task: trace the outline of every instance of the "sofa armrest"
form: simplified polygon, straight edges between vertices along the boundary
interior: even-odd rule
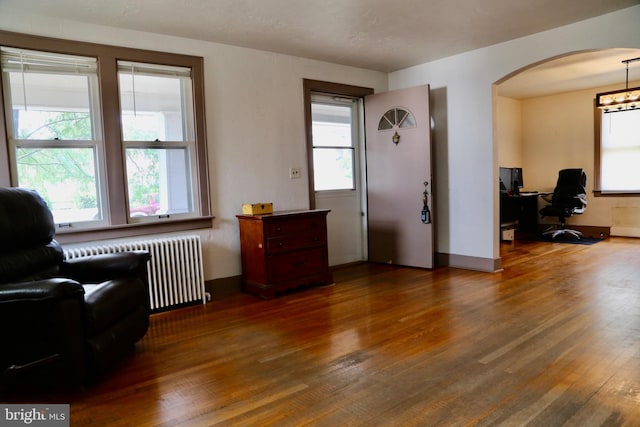
[[[85,349],[84,332],[85,328],[84,301],[84,288],[76,281],[65,278],[54,278],[30,282],[8,283],[0,286],[0,340],[7,344],[0,353],[0,384],[13,384],[67,381],[76,384],[82,383],[85,373]]]
[[[147,281],[147,264],[151,257],[148,251],[138,250],[135,251],[87,256],[64,261],[61,267],[61,274],[82,283],[99,283],[105,281],[123,277],[139,277],[145,284]]]
[[[0,287],[0,302],[7,302],[23,300],[32,300],[34,301],[48,299],[61,299],[79,296],[81,298],[84,293],[84,289],[77,281],[65,278],[53,278],[29,282],[23,282],[4,284]]]

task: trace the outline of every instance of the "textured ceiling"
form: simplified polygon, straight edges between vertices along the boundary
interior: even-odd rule
[[[389,72],[543,31],[639,4],[639,0],[85,0],[0,0],[1,9],[108,26],[177,36],[252,48],[370,69]],[[498,91],[501,95],[520,98],[623,82],[624,72],[620,60],[640,55],[640,51],[614,49],[580,54],[539,65],[503,83]]]
[[[640,0],[106,0],[1,0],[0,5],[22,11],[72,20],[236,45],[389,72],[546,30],[638,4]]]
[[[626,75],[624,60],[640,57],[640,49],[625,49],[619,48],[582,52],[560,57],[531,66],[527,69],[503,82],[498,87],[498,94],[502,96],[521,99],[558,93],[610,85],[616,85],[620,88],[624,88]],[[640,65],[633,67],[633,63],[629,68],[629,81],[640,81]]]

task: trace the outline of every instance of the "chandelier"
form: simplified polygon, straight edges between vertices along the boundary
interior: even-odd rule
[[[629,63],[631,62],[640,61],[640,57],[636,58],[624,60],[621,62],[626,64],[626,82],[625,89],[601,93],[596,94],[596,106],[601,109],[606,113],[630,110],[636,109],[640,109],[640,87],[630,88],[628,87],[629,81]]]

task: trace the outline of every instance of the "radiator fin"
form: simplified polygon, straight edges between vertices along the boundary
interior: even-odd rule
[[[207,296],[205,291],[202,258],[202,247],[200,237],[196,235],[189,235],[145,240],[112,242],[96,245],[64,248],[65,259],[71,259],[84,256],[140,250],[147,250],[151,255],[148,272],[150,301],[152,310],[165,309],[199,300],[206,304]]]

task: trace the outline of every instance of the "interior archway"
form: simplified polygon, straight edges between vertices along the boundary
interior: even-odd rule
[[[584,167],[589,177],[593,176],[593,138],[594,126],[593,99],[598,92],[623,88],[625,84],[625,66],[621,61],[640,56],[640,49],[618,48],[572,52],[553,57],[525,66],[506,75],[494,83],[494,134],[496,186],[496,198],[498,191],[498,171],[500,166],[523,168],[525,190],[551,191],[557,178],[557,170],[566,167]],[[610,202],[595,199],[588,210],[573,222],[591,226],[605,225],[610,217]],[[630,88],[640,82],[640,65],[629,72]],[[496,220],[496,237],[500,239],[500,221]],[[499,199],[495,206],[499,210]]]

